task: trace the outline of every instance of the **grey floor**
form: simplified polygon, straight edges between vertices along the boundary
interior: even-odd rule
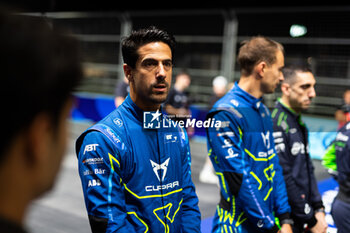
[[[39,199],[33,202],[28,212],[26,223],[28,229],[34,233],[87,233],[91,232],[88,221],[83,198],[80,180],[77,167],[77,160],[74,151],[74,143],[79,134],[90,125],[86,123],[76,123],[71,122],[70,127],[69,146],[59,174],[58,173],[57,182],[53,190],[43,196]],[[199,198],[199,205],[203,219],[213,216],[215,211],[216,205],[219,199],[219,191],[217,186],[215,185],[201,183],[198,178],[201,169],[207,156],[206,145],[207,144],[193,140],[191,141],[192,163],[192,170],[193,180],[196,186],[196,191]],[[321,180],[329,177],[323,168],[319,161],[314,161],[315,171],[317,179]]]

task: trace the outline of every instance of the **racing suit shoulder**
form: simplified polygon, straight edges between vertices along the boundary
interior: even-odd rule
[[[115,119],[116,112],[113,112],[99,122],[89,128],[80,135],[76,141],[76,153],[79,159],[81,159],[81,155],[85,155],[86,150],[95,150],[98,155],[111,156],[118,157],[118,159],[122,161],[125,158],[121,158],[124,154],[128,152],[128,146],[126,141],[123,136],[123,132],[119,129],[111,124],[111,119]],[[82,153],[80,152],[84,146],[84,152]]]
[[[123,143],[117,143],[117,146],[101,132],[94,130],[89,130],[83,137],[81,146],[78,155],[79,175],[80,175],[85,202],[91,228],[93,233],[104,233],[110,230],[118,230],[121,232],[132,232],[133,228],[127,220],[125,209],[125,200],[122,181],[128,175],[127,171],[132,172],[132,169],[127,167],[127,162],[122,158],[127,158],[127,156],[123,156],[127,150],[121,150]],[[113,209],[113,217],[109,216],[109,209]],[[109,192],[112,188],[115,192]]]
[[[116,112],[113,112],[102,120],[88,129],[80,135],[76,142],[76,150],[78,159],[79,171],[84,195],[85,203],[91,227],[93,233],[102,233],[114,231],[131,233],[135,227],[131,225],[126,209],[126,205],[124,193],[125,191],[124,183],[132,174],[134,169],[131,154],[127,146],[122,138],[122,134],[110,123],[115,117]]]
[[[78,160],[83,159],[89,154],[95,154],[94,156],[106,157],[111,156],[118,157],[118,159],[123,159],[120,157],[128,151],[128,147],[124,143],[121,138],[110,129],[105,126],[99,125],[95,125],[89,129],[85,132],[77,139],[76,146]]]

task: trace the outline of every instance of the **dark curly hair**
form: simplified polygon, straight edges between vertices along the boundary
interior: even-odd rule
[[[137,51],[140,47],[146,44],[153,42],[163,42],[169,46],[171,50],[173,57],[175,46],[175,38],[171,34],[164,30],[162,30],[154,26],[149,26],[151,27],[141,29],[134,31],[127,37],[122,40],[122,54],[124,62],[131,67],[135,69],[137,58],[138,60],[139,55]]]

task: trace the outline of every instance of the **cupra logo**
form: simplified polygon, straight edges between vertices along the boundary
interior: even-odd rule
[[[153,168],[153,170],[159,181],[163,181],[164,181],[167,171],[168,164],[169,164],[170,159],[169,157],[166,161],[161,164],[158,164],[156,163],[151,160],[150,161]],[[163,170],[163,172],[162,179],[160,180],[159,174],[158,172],[159,170]]]

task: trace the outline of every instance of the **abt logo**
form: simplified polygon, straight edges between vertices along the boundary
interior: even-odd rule
[[[159,129],[161,126],[161,120],[160,116],[163,114],[159,112],[159,110],[155,111],[157,112],[144,112],[143,119],[143,128],[146,129]]]
[[[84,151],[83,155],[84,154],[87,152],[96,151],[96,147],[100,145],[98,144],[88,144],[90,145],[86,145]]]

